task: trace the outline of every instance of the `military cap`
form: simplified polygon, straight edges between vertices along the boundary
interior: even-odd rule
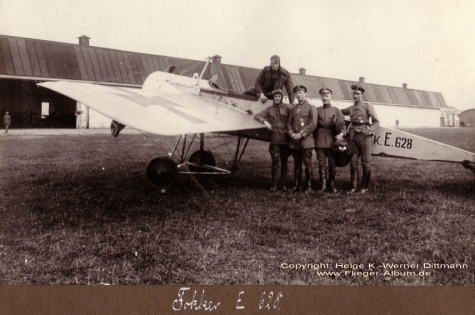
[[[305,90],[303,91],[307,92],[307,88],[303,85],[297,85],[293,88],[293,92],[295,93],[299,90]]]
[[[328,88],[324,87],[319,90],[319,95],[322,95],[323,91],[329,91],[331,95],[332,94],[333,94],[332,90]]]
[[[359,85],[355,84],[353,85],[351,85],[351,89],[354,90],[358,90],[362,92],[363,94],[365,91],[365,89]]]
[[[272,62],[272,58],[273,59],[277,62],[280,62],[280,57],[278,55],[274,55],[270,58]]]

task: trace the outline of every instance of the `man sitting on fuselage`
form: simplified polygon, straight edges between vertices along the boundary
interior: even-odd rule
[[[271,57],[271,62],[270,66],[265,66],[256,79],[254,87],[247,90],[242,94],[259,97],[260,101],[264,104],[269,99],[273,99],[273,95],[275,91],[280,90],[285,86],[289,99],[290,104],[294,104],[295,96],[293,90],[293,84],[291,76],[289,72],[280,66],[280,57],[276,55]]]

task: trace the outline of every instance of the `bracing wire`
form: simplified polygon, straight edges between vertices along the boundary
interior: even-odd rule
[[[159,144],[151,138],[145,133],[140,130],[139,131],[142,135],[148,139],[167,154],[168,154],[168,151],[165,149]]]

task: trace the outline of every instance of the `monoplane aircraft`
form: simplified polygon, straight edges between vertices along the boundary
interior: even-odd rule
[[[43,82],[38,85],[58,92],[86,105],[111,119],[111,133],[115,138],[126,125],[144,132],[166,136],[180,136],[169,156],[156,157],[149,161],[146,167],[146,176],[150,183],[163,190],[173,184],[179,174],[230,174],[235,171],[250,139],[269,141],[269,133],[263,125],[254,120],[253,116],[267,107],[268,103],[263,104],[256,98],[222,89],[216,84],[217,75],[208,80],[201,79],[212,58],[208,58],[205,66],[200,75],[196,72],[192,78],[173,74],[173,66],[163,72],[157,71],[148,76],[141,89],[69,81]],[[475,171],[475,154],[444,144],[395,129],[380,127],[374,137],[372,155],[424,160],[455,162],[462,162],[464,166]],[[204,149],[204,138],[206,133],[223,133],[238,136],[234,159],[234,164],[231,170],[217,167],[213,153]],[[186,141],[192,136],[192,143],[199,135],[200,149],[188,156],[188,150],[192,145]],[[177,162],[173,159],[175,154],[179,157]]]

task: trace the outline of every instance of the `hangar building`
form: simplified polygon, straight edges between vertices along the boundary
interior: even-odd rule
[[[194,60],[89,46],[89,36],[80,36],[78,44],[73,44],[26,38],[0,35],[0,109],[3,115],[8,109],[12,118],[12,128],[108,128],[111,124],[109,119],[67,97],[36,85],[36,83],[45,81],[68,80],[140,88],[148,75],[157,70],[164,70],[174,64],[176,74],[192,77],[194,73],[200,73],[206,61]],[[382,125],[393,127],[397,118],[401,127],[440,127],[441,110],[448,107],[441,93],[409,89],[406,84],[396,87],[367,83],[361,76],[357,82],[366,89],[365,101],[372,103],[375,107]],[[298,74],[292,74],[295,84],[303,84],[308,87],[310,102],[319,106],[321,102],[317,91],[325,85],[333,90],[334,105],[340,108],[349,107],[352,103],[350,86],[356,81],[306,75],[303,67]],[[222,57],[217,55],[213,64],[205,71],[204,78],[209,79],[217,73],[219,87],[241,93],[253,86],[260,69],[225,64],[221,64]]]
[[[463,127],[475,127],[475,109],[470,109],[464,111],[459,114],[459,118],[460,126]]]

